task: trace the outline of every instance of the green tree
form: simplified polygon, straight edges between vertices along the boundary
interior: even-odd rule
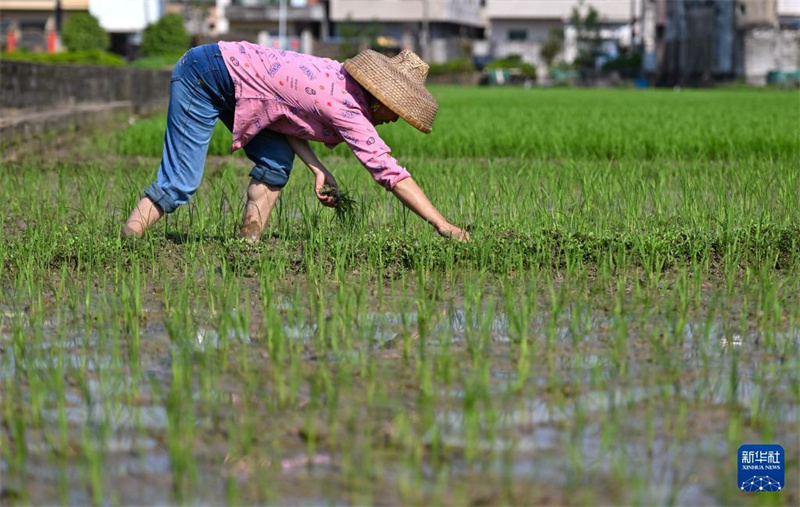
[[[361,39],[362,43],[366,43],[367,47],[374,50],[379,51],[383,49],[378,43],[378,38],[382,32],[380,24],[373,20],[370,24],[365,27],[361,32]]]
[[[563,50],[564,34],[563,28],[557,27],[550,29],[548,37],[544,42],[541,48],[540,53],[548,68],[550,68],[558,55]]]
[[[602,56],[602,41],[600,33],[601,25],[598,12],[593,6],[589,6],[584,16],[581,13],[583,1],[581,0],[578,7],[573,7],[570,19],[570,23],[575,29],[577,33],[577,38],[578,54],[575,60],[575,65],[582,70],[590,70],[595,68],[595,63],[598,57]]]
[[[339,26],[339,34],[342,40],[339,46],[339,59],[343,61],[347,59],[351,58],[357,54],[359,50],[359,44],[360,32],[356,25],[350,21],[350,17],[349,14],[346,21]]]
[[[523,61],[521,55],[516,54],[512,54],[502,58],[498,59],[486,65],[485,69],[489,70],[498,69],[518,69],[523,77],[536,80],[537,74],[536,67]]]
[[[95,50],[96,51],[103,51],[107,50],[110,44],[110,40],[109,36],[101,26],[97,18],[88,13],[77,13],[69,16],[64,25],[62,32],[62,41],[70,52]]]
[[[146,56],[173,55],[184,52],[189,46],[190,38],[184,25],[183,17],[177,14],[171,13],[165,15],[155,23],[149,25],[144,29],[141,51]]]
[[[366,26],[358,24],[352,22],[352,17],[348,14],[347,19],[338,27],[338,34],[342,40],[339,46],[339,56],[340,60],[345,60],[354,56],[364,47],[381,52],[385,50],[378,42],[378,38],[381,34],[381,26],[375,19]]]

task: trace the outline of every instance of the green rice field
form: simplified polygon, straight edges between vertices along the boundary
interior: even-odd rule
[[[260,244],[237,240],[250,164],[241,154],[228,155],[230,136],[221,125],[212,142],[203,183],[192,202],[153,227],[141,242],[122,242],[119,228],[157,172],[166,117],[141,118],[73,137],[66,147],[31,146],[26,155],[0,167],[0,504],[117,504],[706,505],[799,505],[800,493],[800,96],[797,92],[757,90],[542,90],[435,87],[441,110],[429,137],[400,122],[379,128],[383,137],[442,213],[473,236],[469,244],[446,241],[375,183],[344,146],[315,150],[357,203],[344,221],[315,200],[312,177],[299,160]],[[737,482],[737,448],[746,443],[784,446],[786,488],[776,493],[742,493]]]

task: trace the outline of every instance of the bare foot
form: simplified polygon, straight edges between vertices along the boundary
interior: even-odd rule
[[[143,197],[136,205],[121,232],[122,239],[139,239],[143,237],[146,229],[158,221],[164,214],[163,210],[148,197]]]
[[[239,237],[253,243],[258,242],[262,233],[269,219],[272,210],[276,203],[281,192],[281,188],[277,187],[251,179],[247,192],[247,200],[243,220],[243,224],[239,234]]]
[[[123,240],[127,240],[131,239],[134,240],[143,238],[143,233],[132,228],[126,225],[121,229],[121,236]]]
[[[260,241],[261,231],[261,227],[259,223],[255,220],[247,223],[243,225],[241,230],[239,234],[239,237],[253,243]]]

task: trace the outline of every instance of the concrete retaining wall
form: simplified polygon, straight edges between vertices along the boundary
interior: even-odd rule
[[[60,65],[4,60],[0,60],[0,151],[35,137],[72,129],[90,129],[95,125],[106,120],[114,113],[144,113],[161,109],[166,110],[169,98],[170,70],[163,70],[85,65]]]
[[[167,103],[169,95],[170,71],[164,70],[103,66],[79,65],[58,65],[6,60],[0,60],[0,108],[33,110],[40,111],[55,108],[63,108],[74,104],[130,101],[135,111],[161,105]]]

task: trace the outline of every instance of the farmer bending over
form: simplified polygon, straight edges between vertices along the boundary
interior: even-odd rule
[[[140,238],[149,226],[189,201],[201,182],[208,145],[217,120],[221,120],[233,134],[232,150],[242,148],[255,165],[252,170],[240,236],[254,242],[259,239],[282,189],[289,179],[295,153],[315,175],[314,192],[324,206],[337,206],[337,196],[323,190],[326,185],[336,188],[336,179],[320,162],[308,145],[309,140],[324,142],[330,148],[344,140],[379,185],[390,191],[406,206],[431,224],[440,235],[460,240],[469,240],[468,234],[447,221],[431,203],[409,174],[390,154],[390,149],[378,135],[375,126],[402,118],[422,132],[430,133],[437,110],[437,102],[424,86],[429,66],[411,51],[404,51],[392,59],[368,49],[342,64],[335,61],[287,51],[270,49],[245,42],[221,42],[193,48],[182,57],[173,70],[163,155],[156,180],[137,204],[122,231],[122,236]]]

